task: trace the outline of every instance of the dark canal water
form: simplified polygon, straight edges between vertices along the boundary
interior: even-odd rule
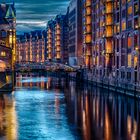
[[[31,76],[22,75],[17,76],[16,90],[11,94],[4,94],[0,96],[0,140],[140,140],[140,103],[138,100],[123,96],[100,89],[94,87],[86,86],[81,86],[77,85],[73,82],[62,79],[48,77],[29,75]]]

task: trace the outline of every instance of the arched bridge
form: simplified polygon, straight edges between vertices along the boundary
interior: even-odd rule
[[[73,71],[77,70],[75,68],[68,65],[63,64],[54,62],[49,62],[39,63],[28,61],[29,62],[23,61],[21,62],[16,64],[15,69],[17,71],[29,71],[27,72],[38,70],[53,71],[65,71],[70,72],[68,71]]]

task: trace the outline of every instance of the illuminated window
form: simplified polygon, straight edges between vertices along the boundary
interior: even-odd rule
[[[128,67],[131,67],[132,65],[131,58],[132,58],[131,54],[128,54]]]
[[[136,55],[134,58],[134,68],[136,68],[138,63],[138,57]]]
[[[91,9],[92,8],[88,7],[86,9],[86,14],[89,15],[91,14]]]
[[[12,44],[12,35],[10,35],[9,38],[9,43]]]
[[[89,33],[91,32],[91,27],[92,26],[88,25],[86,27],[86,32]]]
[[[86,36],[86,43],[91,43],[92,39],[91,35],[89,34],[87,35]]]
[[[107,26],[106,29],[106,37],[111,37],[113,35],[113,31],[112,26]]]
[[[2,51],[1,54],[2,57],[5,57],[6,56],[6,52]]]
[[[112,3],[110,2],[108,3],[106,3],[106,13],[112,13],[113,9]]]
[[[128,37],[128,48],[131,48],[132,46],[132,37]]]
[[[122,31],[126,30],[126,22],[124,20],[122,23]]]
[[[117,28],[117,33],[121,32],[120,31],[120,26],[118,24],[116,28]]]
[[[111,40],[107,40],[105,45],[106,49],[106,53],[111,53],[112,51],[112,41]]]
[[[97,65],[98,67],[99,65],[99,56],[96,57]]]
[[[86,6],[90,6],[91,4],[91,0],[86,0]]]
[[[60,59],[61,57],[61,56],[60,52],[57,52],[56,57],[56,59]]]
[[[107,15],[106,18],[106,25],[111,25],[113,23],[113,19],[112,15]]]
[[[91,24],[91,16],[87,16],[86,19],[86,24]]]
[[[128,15],[131,15],[133,10],[131,5],[129,8],[128,6]]]
[[[117,33],[116,28],[118,26],[114,25],[114,34]]]

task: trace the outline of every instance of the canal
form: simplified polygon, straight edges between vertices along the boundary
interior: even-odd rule
[[[138,100],[105,90],[86,85],[79,85],[74,82],[66,80],[62,78],[46,77],[33,74],[28,75],[17,75],[16,88],[11,94],[0,94],[0,140],[140,140],[140,103]]]

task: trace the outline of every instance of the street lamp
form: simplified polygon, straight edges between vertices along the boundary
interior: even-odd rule
[[[115,53],[114,52],[110,53],[111,52],[107,52],[104,50],[103,49],[102,54],[103,56],[108,57],[109,57],[109,61],[107,65],[107,74],[108,78],[107,76],[108,80],[108,88],[109,86],[109,79],[110,81],[109,77],[110,79],[109,75],[111,72],[113,77],[115,77],[115,72],[112,73],[112,59],[114,57]],[[105,66],[106,68],[106,58],[104,58],[104,62],[105,60],[104,65],[104,74],[102,80],[103,83],[103,79],[106,75]]]
[[[134,80],[135,78],[134,91],[134,95],[136,93],[137,87],[136,89],[137,77],[137,71],[138,65],[137,67],[138,63],[137,61],[136,63],[136,67],[134,64],[134,78],[135,76]],[[139,48],[135,48],[135,51],[133,52],[134,58],[137,57],[138,57],[139,52]],[[135,59],[134,60],[135,62]],[[135,70],[136,70],[136,71],[135,72]]]
[[[135,84],[137,81],[137,77],[138,63],[138,57],[140,53],[140,50],[137,46],[133,52],[134,57],[134,61],[135,65],[134,63],[135,75]],[[136,64],[135,62],[136,60]],[[135,58],[136,58],[136,59],[135,60]]]

